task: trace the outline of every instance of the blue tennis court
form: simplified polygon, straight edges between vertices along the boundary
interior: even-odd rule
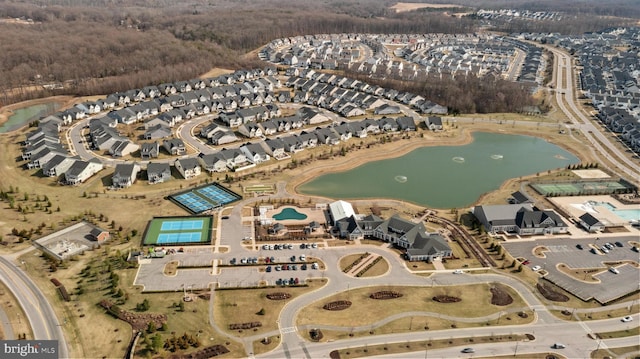
[[[213,205],[203,198],[199,196],[192,192],[187,192],[173,197],[177,200],[177,201],[190,210],[194,213],[200,213],[207,210],[213,208]]]
[[[242,196],[216,183],[212,183],[176,194],[168,196],[170,199],[187,210],[194,214],[199,214],[204,212],[236,201],[242,198]]]
[[[162,233],[158,235],[157,239],[156,244],[185,243],[201,242],[201,232],[182,232],[178,233]]]
[[[238,199],[238,197],[223,190],[217,187],[211,186],[207,187],[201,188],[195,191],[208,198],[208,199],[217,203],[224,204],[232,202]]]
[[[199,229],[203,229],[203,220],[187,220],[185,221],[166,221],[162,223],[160,230],[163,231],[190,230]]]

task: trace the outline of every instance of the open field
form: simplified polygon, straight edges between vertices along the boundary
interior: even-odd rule
[[[627,356],[638,351],[638,346],[631,346],[629,347],[623,347],[615,348],[601,349],[591,352],[591,358],[596,359],[604,358],[606,357],[610,357],[611,353],[620,357],[629,358],[637,358],[634,356]]]
[[[267,294],[280,293],[285,293],[289,294],[291,299],[316,289],[324,285],[324,280],[307,280],[308,286],[294,287],[284,287],[232,290],[221,290],[215,291],[214,310],[214,316],[217,326],[222,330],[241,337],[250,336],[278,329],[277,319],[282,309],[289,300],[271,300],[267,298]],[[228,325],[233,324],[249,323],[250,322],[260,322],[262,326],[249,330],[230,330]]]
[[[640,327],[637,326],[632,328],[616,331],[610,332],[596,333],[597,336],[602,339],[608,339],[624,337],[632,336],[636,336],[640,335]]]
[[[13,294],[4,283],[0,281],[0,304],[6,315],[13,332],[15,338],[11,339],[17,339],[19,335],[24,335],[28,339],[34,339],[29,323],[22,307],[21,307]],[[3,327],[0,325],[0,340],[10,339],[7,336],[8,333],[3,332]]]
[[[508,306],[496,306],[491,304],[490,284],[477,284],[477,285],[443,287],[413,287],[391,286],[358,288],[327,297],[312,303],[299,313],[297,320],[297,325],[331,325],[348,327],[369,325],[395,314],[406,312],[406,308],[412,308],[412,311],[420,311],[438,313],[458,317],[471,318],[480,317],[516,308],[524,307],[524,302],[519,295],[509,288],[509,292],[514,301]],[[404,295],[398,298],[385,300],[376,300],[369,298],[370,294],[381,290],[398,292]],[[351,306],[345,310],[331,311],[323,309],[323,305],[337,300],[347,300],[352,302]],[[433,296],[444,295],[456,297],[462,300],[457,303],[441,303],[431,300]]]

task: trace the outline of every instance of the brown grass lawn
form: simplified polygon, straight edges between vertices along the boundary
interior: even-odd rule
[[[572,268],[564,264],[559,264],[555,267],[563,273],[575,279],[586,282],[591,283],[600,283],[601,281],[593,276],[595,275],[607,271],[607,268]]]
[[[256,355],[268,352],[274,350],[280,343],[280,337],[281,336],[277,335],[275,336],[267,337],[270,339],[270,343],[266,344],[263,343],[262,340],[257,340],[253,342],[254,354]]]
[[[11,338],[16,340],[19,335],[25,334],[27,339],[33,339],[33,334],[23,309],[19,304],[13,294],[4,283],[0,281],[0,305],[4,311],[8,319],[14,334],[17,338]],[[6,337],[7,333],[2,332],[4,327],[0,326],[0,340],[10,339]]]
[[[365,254],[364,252],[362,253],[358,253],[345,256],[340,259],[339,264],[340,270],[344,272],[345,268],[352,264],[362,256]],[[362,258],[363,261],[367,259],[368,258]]]
[[[627,307],[596,312],[590,313],[577,313],[578,318],[582,321],[599,320],[620,317],[636,313],[640,310],[640,304],[631,304],[633,301],[638,299],[636,294],[636,299],[629,298],[629,306]],[[564,315],[562,311],[556,310],[549,311],[556,316],[564,320],[574,321],[577,320],[574,315]]]
[[[636,336],[640,335],[640,327],[637,326],[635,327],[621,330],[617,331],[607,332],[597,333],[598,336],[603,339],[608,339],[624,337],[632,336]]]
[[[340,358],[355,358],[368,357],[374,355],[381,355],[405,353],[425,350],[425,357],[428,356],[428,350],[433,349],[444,348],[452,346],[458,346],[482,343],[504,342],[511,341],[518,341],[526,339],[526,335],[506,335],[502,336],[488,336],[465,338],[457,338],[434,340],[417,341],[409,342],[384,344],[378,345],[350,348],[339,350]]]
[[[515,314],[503,314],[500,318],[495,320],[470,323],[449,320],[437,317],[427,316],[406,317],[395,320],[379,327],[363,331],[353,331],[346,327],[347,331],[341,331],[323,330],[324,340],[335,340],[346,339],[354,337],[364,337],[374,335],[422,331],[443,330],[455,328],[460,328],[481,327],[495,325],[524,325],[532,322],[534,317],[532,311],[526,311],[528,318],[522,318]],[[305,338],[310,339],[309,332],[303,333]]]
[[[389,269],[389,264],[385,258],[384,257],[380,257],[381,259],[365,272],[364,273],[361,277],[361,278],[370,277],[374,277],[382,275],[386,273]]]
[[[312,303],[301,311],[297,319],[297,325],[336,325],[346,327],[368,325],[395,314],[405,312],[407,307],[417,311],[435,312],[453,316],[469,318],[478,317],[513,308],[519,308],[524,306],[524,301],[513,290],[509,291],[514,300],[512,304],[500,307],[490,304],[491,297],[489,284],[477,284],[477,285],[443,287],[408,287],[392,286],[359,288],[339,293]],[[380,290],[390,290],[399,292],[404,295],[400,298],[385,300],[374,300],[369,298],[370,294]],[[329,311],[322,308],[324,304],[336,300],[348,300],[352,302],[351,308],[339,311]],[[455,303],[442,303],[434,302],[431,298],[437,295],[448,295],[462,298],[461,302]]]
[[[612,353],[619,357],[623,357],[636,358],[633,356],[626,356],[629,354],[634,353],[638,351],[638,346],[621,347],[617,348],[599,349],[595,351],[592,351],[590,357],[594,359],[599,359],[607,357],[610,357]]]
[[[233,335],[238,336],[248,336],[268,332],[277,329],[277,320],[282,309],[288,301],[307,292],[312,291],[324,285],[324,280],[308,280],[309,287],[284,287],[236,290],[220,290],[215,292],[214,309],[214,317],[216,322],[220,329],[230,332],[228,328],[230,324],[238,323],[257,322],[261,322],[262,326],[253,330],[233,331]],[[272,300],[265,298],[268,293],[282,292],[291,294],[291,298],[286,300]],[[264,315],[255,314],[264,308]]]

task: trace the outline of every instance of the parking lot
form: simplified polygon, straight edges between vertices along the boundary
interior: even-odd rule
[[[630,264],[614,264],[619,273],[608,271],[595,275],[602,283],[590,283],[573,278],[559,271],[556,267],[560,262],[572,268],[599,268],[612,267],[604,263],[627,261],[633,261],[637,263],[640,261],[640,253],[633,251],[629,241],[637,241],[637,236],[622,236],[614,238],[610,237],[598,240],[592,239],[578,239],[562,238],[527,242],[503,243],[504,248],[515,257],[522,257],[529,261],[528,267],[540,266],[546,273],[545,278],[585,301],[593,298],[601,303],[607,303],[639,289],[640,270]],[[624,246],[620,247],[616,246],[607,253],[590,249],[594,246],[600,247],[607,242],[619,242]],[[544,258],[536,257],[533,253],[533,249],[538,246],[543,246],[549,249]],[[576,245],[581,245],[583,249],[579,249]]]

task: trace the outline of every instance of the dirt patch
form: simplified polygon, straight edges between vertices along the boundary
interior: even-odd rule
[[[541,282],[536,285],[536,287],[541,295],[547,299],[551,301],[560,302],[565,302],[569,301],[569,297],[563,294],[556,291],[550,286],[548,284],[542,283]]]
[[[333,311],[337,311],[346,309],[350,307],[352,303],[352,302],[344,300],[338,300],[340,301],[336,301],[328,303],[323,306],[323,309]]]
[[[444,295],[439,295],[437,296],[432,297],[432,301],[433,300],[440,303],[453,303],[460,302],[462,298]]]
[[[179,263],[178,261],[171,261],[166,264],[164,268],[163,273],[166,276],[175,276],[177,272],[177,270]]]
[[[490,288],[491,294],[492,292],[491,304],[501,306],[505,306],[509,305],[513,303],[513,299],[508,293],[505,289],[497,285]]]
[[[604,228],[603,233],[624,233],[629,232],[629,230],[623,226],[616,226],[614,227],[605,227],[605,230]]]

